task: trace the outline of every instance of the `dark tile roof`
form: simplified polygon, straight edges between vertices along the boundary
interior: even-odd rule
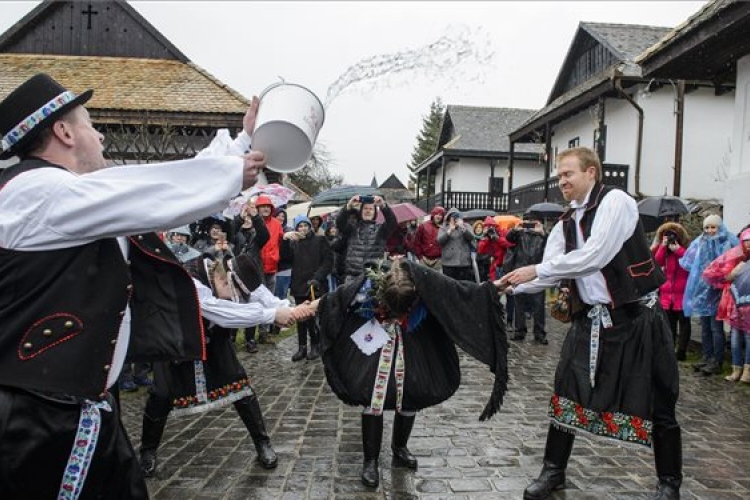
[[[673,28],[638,25],[583,22],[579,26],[615,54],[621,62],[633,63],[639,55],[670,32]]]
[[[675,43],[701,27],[704,23],[712,18],[728,7],[738,2],[738,0],[713,0],[708,2],[697,12],[672,30],[667,33],[653,44],[642,52],[635,60],[639,62],[648,58],[663,49]]]
[[[35,73],[43,72],[49,74],[67,88],[78,93],[91,88],[95,90],[94,95],[87,105],[90,109],[166,112],[244,114],[249,104],[247,99],[195,64],[171,60],[86,56],[72,56],[0,53],[0,100]]]
[[[454,136],[441,146],[445,152],[460,151],[483,151],[505,153],[510,152],[509,134],[527,120],[536,111],[527,109],[479,107],[456,105],[448,105],[446,112],[446,123],[449,119],[453,126]],[[521,144],[516,147],[515,152],[539,152],[541,148],[530,144]]]
[[[406,189],[406,187],[398,178],[395,174],[391,174],[379,187],[382,189]]]

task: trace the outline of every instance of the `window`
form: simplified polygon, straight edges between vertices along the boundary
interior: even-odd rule
[[[578,137],[576,137],[568,141],[568,148],[573,148],[578,147],[580,143],[580,138]]]

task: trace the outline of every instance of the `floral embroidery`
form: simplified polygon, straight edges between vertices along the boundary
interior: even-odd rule
[[[653,425],[652,421],[618,412],[598,412],[588,409],[573,401],[555,394],[551,399],[549,407],[549,416],[556,422],[564,426],[580,429],[600,436],[612,438],[628,442],[651,446]]]
[[[206,393],[208,401],[213,402],[244,390],[250,388],[250,381],[246,378],[230,383]],[[188,408],[202,404],[201,400],[196,396],[191,395],[184,397],[173,399],[173,406],[176,408]]]
[[[2,149],[7,149],[19,142],[22,139],[36,126],[53,113],[74,100],[76,96],[73,92],[67,91],[60,94],[29,115],[20,123],[6,134],[2,139]]]

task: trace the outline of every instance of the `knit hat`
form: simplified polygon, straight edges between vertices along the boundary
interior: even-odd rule
[[[720,215],[712,214],[705,217],[703,221],[703,226],[704,230],[707,226],[714,226],[718,228],[722,226],[723,221]]]

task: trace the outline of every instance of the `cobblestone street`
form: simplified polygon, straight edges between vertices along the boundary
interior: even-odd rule
[[[232,406],[195,417],[170,418],[159,454],[159,475],[147,483],[154,499],[391,499],[521,499],[523,489],[540,471],[547,426],[546,407],[552,388],[554,370],[565,329],[560,323],[548,319],[549,346],[536,345],[529,336],[523,343],[512,342],[509,357],[511,381],[504,408],[490,422],[477,421],[490,392],[493,378],[487,369],[462,354],[462,385],[452,400],[419,413],[409,447],[419,460],[419,470],[391,469],[390,435],[392,412],[387,413],[381,458],[381,486],[372,492],[360,484],[361,459],[360,408],[343,406],[329,390],[320,361],[293,363],[289,360],[296,347],[296,338],[290,336],[274,346],[263,346],[257,355],[239,354],[254,382],[279,459],[279,468],[269,472],[255,464],[255,450],[244,427]],[[685,477],[682,490],[682,499],[745,499],[750,497],[750,477],[747,473],[750,456],[750,387],[726,382],[720,377],[695,376],[689,366],[682,362],[678,417],[683,428]],[[656,482],[652,453],[578,437],[569,463],[567,489],[555,493],[554,499],[648,499]],[[134,445],[138,447],[145,389],[124,396],[124,418]]]

